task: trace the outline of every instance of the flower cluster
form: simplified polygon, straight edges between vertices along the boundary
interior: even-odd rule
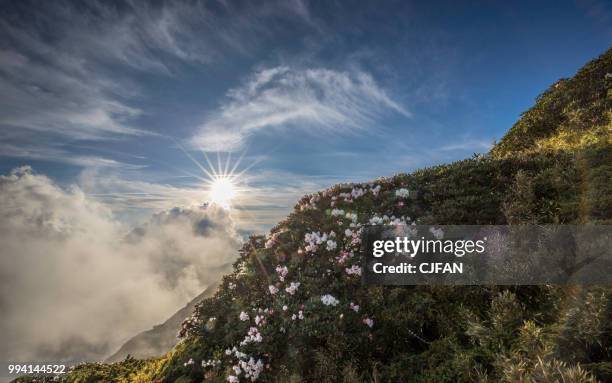
[[[381,190],[381,186],[379,185],[375,186],[375,187],[370,189],[371,192],[375,197],[378,196]]]
[[[289,286],[285,288],[285,290],[288,294],[292,295],[296,294],[295,293],[298,289],[300,285],[300,282],[291,282]]]
[[[335,258],[336,262],[341,265],[345,263],[346,261],[354,256],[354,254],[353,252],[345,251],[344,250],[340,252],[340,255]]]
[[[345,214],[344,210],[340,209],[334,209],[331,211],[331,215],[335,217],[342,216]]]
[[[193,359],[194,358],[190,358],[188,361],[183,364],[183,366],[187,366],[192,365],[195,363]]]
[[[248,273],[247,268],[246,262],[242,261],[243,262],[238,263],[237,268],[237,275],[240,276],[246,275]]]
[[[366,193],[371,192],[374,197],[377,197],[380,193],[382,189],[381,185],[368,185],[369,188],[364,188],[354,187],[350,192],[346,192],[340,193],[336,196],[331,196],[331,205],[335,206],[339,198],[343,200],[346,203],[351,203],[357,199],[365,195]]]
[[[331,306],[336,306],[339,302],[336,298],[329,294],[324,294],[326,295],[321,296],[321,301],[324,305]]]
[[[257,343],[261,343],[263,339],[257,328],[258,327],[250,327],[248,333],[245,337],[240,343],[241,347],[247,344],[255,342]]]
[[[405,198],[409,197],[410,192],[409,191],[409,190],[405,188],[401,188],[397,190],[396,190],[395,194],[396,196],[401,198]]]
[[[314,324],[309,321],[301,322],[306,318],[325,318],[331,313],[347,320],[354,320],[359,326],[359,332],[369,337],[374,336],[368,329],[374,328],[374,320],[369,317],[366,303],[343,293],[341,299],[336,298],[339,289],[338,283],[351,283],[352,289],[346,290],[350,295],[356,278],[364,272],[354,259],[360,245],[362,232],[365,224],[382,225],[399,225],[408,223],[410,218],[397,218],[389,212],[383,215],[384,211],[367,214],[368,208],[364,209],[360,206],[350,207],[341,203],[352,203],[361,198],[379,198],[383,195],[399,197],[393,204],[400,202],[410,194],[407,189],[393,190],[385,180],[360,186],[342,185],[303,198],[298,205],[297,211],[321,209],[316,213],[302,214],[304,227],[311,228],[304,235],[304,241],[298,245],[298,254],[308,253],[313,257],[290,257],[279,251],[265,253],[272,260],[276,259],[276,263],[272,263],[273,272],[265,274],[265,279],[254,281],[269,280],[260,291],[268,297],[257,297],[273,305],[265,309],[249,306],[237,300],[236,304],[243,309],[231,312],[245,325],[233,326],[241,331],[236,337],[237,346],[225,351],[226,356],[218,360],[214,353],[202,361],[202,367],[224,366],[217,371],[223,371],[228,382],[256,381],[265,368],[271,368],[266,360],[276,358],[269,351],[276,340],[276,336],[302,336],[309,333]],[[301,279],[300,276],[309,275],[311,266],[322,267],[318,271],[328,280],[337,276],[343,277],[333,281],[325,294],[308,295],[314,291],[310,285],[312,279]],[[272,249],[289,237],[281,236],[293,222],[288,222],[264,239],[258,239],[253,246],[254,251],[264,248]],[[260,278],[259,267],[254,267],[250,258],[244,257],[236,268],[237,274]],[[311,305],[312,300],[320,300],[321,305]],[[227,287],[230,291],[237,286],[228,283]],[[316,220],[317,213],[327,219]],[[264,262],[264,267],[268,267],[269,263]],[[271,314],[277,309],[276,316]],[[324,311],[327,315],[319,316]]]
[[[325,243],[328,250],[335,250],[336,246],[335,242],[330,238],[335,238],[335,234],[333,231],[328,234],[326,233],[321,234],[320,232],[316,232],[306,233],[304,240],[306,244],[305,249],[308,252],[312,253],[316,251],[321,244]]]
[[[240,361],[240,368],[245,372],[245,377],[250,379],[251,381],[255,381],[259,376],[264,367],[262,362],[260,358],[256,361],[252,357],[247,361]],[[233,370],[237,373],[237,368]]]
[[[349,192],[341,193],[338,194],[338,197],[343,199],[344,201],[345,202],[350,203],[352,202],[356,199],[364,195],[367,191],[361,188],[353,188],[349,194]],[[331,201],[335,202],[335,200],[333,196]]]
[[[374,215],[374,216],[370,218],[369,223],[371,225],[392,225],[396,226],[401,225],[407,225],[409,220],[409,218],[403,217],[397,218],[394,216],[389,217],[388,215],[384,215],[381,217],[377,215]]]
[[[300,211],[311,210],[317,209],[316,203],[320,201],[321,197],[318,193],[311,195],[308,199],[308,197],[302,200],[298,206]]]
[[[200,317],[198,316],[196,312],[195,311],[192,315],[185,319],[182,323],[181,329],[177,335],[178,338],[182,338],[188,335],[192,329],[194,329],[200,326],[202,322]]]
[[[288,268],[285,266],[277,265],[275,269],[279,277],[280,281],[284,281],[288,273]]]
[[[227,376],[227,381],[236,383],[240,381],[240,377],[242,376],[246,379],[252,382],[256,381],[259,377],[264,368],[264,364],[262,360],[258,358],[257,360],[252,356],[240,351],[235,346],[231,349],[225,349],[225,356],[234,356],[236,359],[231,368],[231,374]],[[255,329],[254,331],[258,331],[255,328],[251,328],[250,333]],[[214,360],[212,366],[216,365]]]
[[[279,289],[275,286],[273,285],[268,286],[270,294],[275,295],[277,292],[278,294]]]
[[[261,359],[257,359],[257,362],[252,356],[247,360],[239,359],[236,365],[232,366],[232,370],[234,375],[229,375],[226,380],[231,383],[239,382],[239,376],[244,372],[245,378],[252,381],[256,381],[263,370],[264,365]]]
[[[349,240],[350,245],[354,245],[355,246],[360,244],[361,242],[361,236],[362,230],[361,225],[357,223],[355,224],[351,223],[350,225],[351,229],[345,229],[344,233],[345,237]]]
[[[277,242],[279,237],[284,231],[278,231],[270,234],[267,241],[266,241],[264,246],[268,249],[273,247]]]
[[[332,240],[328,240],[326,243],[326,250],[328,251],[332,251],[336,249],[337,248],[337,244],[336,242]]]
[[[255,318],[255,323],[257,326],[265,324],[265,317],[262,315],[256,315]]]
[[[213,367],[221,364],[221,361],[217,359],[210,359],[208,360],[202,360],[201,364],[203,368],[209,367]]]

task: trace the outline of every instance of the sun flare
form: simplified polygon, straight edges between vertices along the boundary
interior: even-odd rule
[[[209,190],[210,198],[212,202],[225,207],[230,207],[232,200],[236,195],[236,187],[232,181],[229,177],[217,177],[212,183]]]
[[[189,176],[200,180],[208,202],[215,204],[227,209],[234,208],[240,209],[239,201],[245,202],[245,193],[249,190],[246,179],[245,173],[259,162],[259,160],[251,160],[249,165],[241,169],[239,169],[246,152],[243,152],[238,159],[233,161],[231,152],[223,154],[219,152],[216,153],[216,163],[215,165],[205,150],[200,150],[206,162],[201,163],[179,144],[177,145],[190,160],[202,171],[203,175],[200,175],[186,171],[183,172]]]

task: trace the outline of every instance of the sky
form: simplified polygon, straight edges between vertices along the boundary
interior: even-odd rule
[[[204,150],[216,167],[217,155],[232,168],[242,156],[236,172],[246,170],[239,181],[245,192],[235,204],[244,230],[263,231],[285,215],[302,194],[347,181],[362,181],[464,158],[476,152],[486,152],[533,102],[536,96],[561,77],[571,76],[580,66],[607,50],[612,36],[612,5],[601,0],[517,2],[474,1],[464,2],[415,1],[355,2],[290,0],[282,1],[66,2],[3,1],[0,23],[0,174],[7,174],[17,166],[28,165],[62,185],[77,184],[86,193],[111,206],[118,218],[131,223],[139,222],[156,210],[207,201],[206,188],[198,177],[206,177],[194,161],[205,164]]]
[[[612,37],[612,4],[601,0],[557,1],[410,1],[358,2],[290,0],[280,1],[0,1],[0,313],[0,360],[102,360],[133,335],[163,321],[230,270],[245,234],[262,233],[286,216],[301,196],[343,182],[360,182],[461,159],[487,151],[550,84],[573,73],[609,48]],[[207,204],[216,195],[229,195],[227,190],[210,189],[215,173],[231,174],[237,190],[229,205]]]

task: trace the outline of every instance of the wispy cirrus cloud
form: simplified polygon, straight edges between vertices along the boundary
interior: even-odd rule
[[[86,140],[115,138],[123,136],[151,134],[147,128],[138,125],[138,118],[148,112],[139,101],[145,96],[138,76],[173,76],[180,72],[181,65],[206,65],[221,59],[229,53],[247,55],[254,51],[260,42],[273,36],[277,22],[287,19],[310,24],[308,7],[300,1],[258,4],[220,1],[124,2],[106,2],[93,0],[85,3],[64,1],[50,2],[17,2],[4,9],[0,17],[0,130],[29,132],[33,136],[44,133],[55,140]]]
[[[227,94],[227,98],[220,108],[205,121],[192,141],[196,145],[206,150],[232,151],[241,148],[249,136],[264,131],[290,129],[301,129],[305,131],[340,132],[350,132],[367,128],[387,114],[394,113],[409,117],[411,113],[397,102],[367,73],[359,70],[343,71],[322,68],[306,69],[299,69],[286,66],[279,66],[258,71],[239,87],[230,90]]]
[[[114,159],[96,155],[77,155],[59,146],[48,146],[25,144],[16,145],[9,143],[2,142],[0,145],[0,153],[5,156],[15,158],[36,160],[75,165],[81,167],[104,168],[121,168],[127,170],[137,170],[143,168],[144,165],[131,164]]]
[[[15,50],[0,51],[0,86],[1,94],[0,129],[29,131],[33,134],[43,132],[75,139],[94,139],[118,134],[125,135],[144,134],[145,132],[130,125],[129,121],[140,114],[142,111],[125,103],[114,97],[112,93],[118,89],[118,85],[87,73],[78,62],[73,64],[74,57],[63,56],[60,52],[47,63],[39,61],[33,57],[53,48],[36,46],[34,52],[26,55]]]

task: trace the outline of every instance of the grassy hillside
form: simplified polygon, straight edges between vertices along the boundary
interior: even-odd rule
[[[214,382],[237,381],[292,382],[581,382],[612,381],[612,289],[605,287],[583,287],[533,286],[511,287],[485,286],[451,287],[441,286],[365,287],[359,282],[357,252],[361,227],[371,222],[458,224],[575,223],[610,223],[612,216],[612,146],[610,142],[610,75],[612,71],[612,50],[583,68],[574,78],[560,82],[548,90],[493,149],[491,154],[362,184],[339,185],[303,198],[284,222],[279,223],[267,236],[253,236],[244,246],[231,274],[225,276],[217,294],[199,304],[191,317],[182,324],[183,341],[166,356],[146,361],[129,360],[109,365],[82,364],[60,382]]]
[[[588,63],[571,79],[562,79],[555,83],[538,98],[535,106],[525,112],[509,131],[492,150],[491,154],[496,158],[515,155],[519,153],[530,153],[542,150],[576,150],[599,144],[608,145],[612,144],[612,48],[598,58]]]

